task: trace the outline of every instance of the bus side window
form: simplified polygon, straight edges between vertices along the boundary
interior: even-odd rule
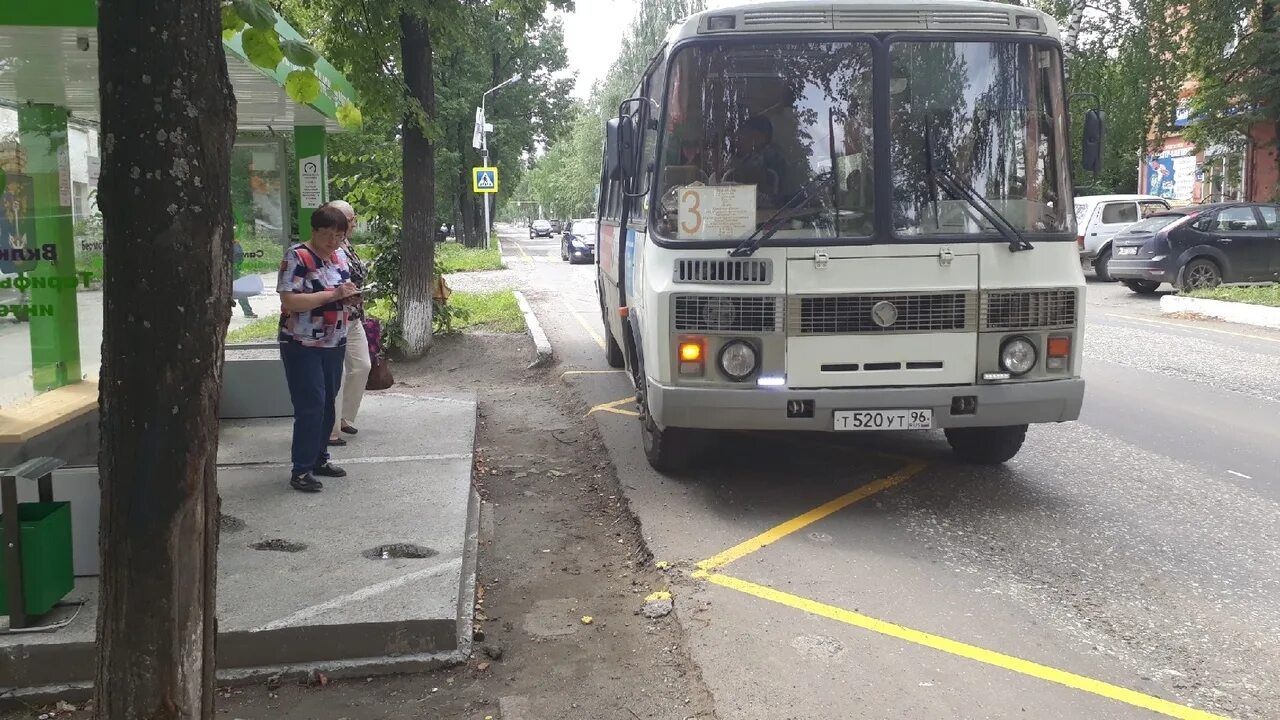
[[[646,98],[648,121],[640,130],[642,141],[640,162],[638,166],[641,172],[636,180],[636,189],[654,190],[657,179],[654,173],[657,163],[657,145],[659,137],[658,129],[661,119],[667,61],[664,47],[652,63],[636,92],[636,96]],[[648,205],[645,198],[632,198],[629,213],[629,225],[643,230],[648,224]]]

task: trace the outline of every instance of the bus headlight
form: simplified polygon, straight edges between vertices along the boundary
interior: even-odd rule
[[[1037,353],[1035,345],[1025,337],[1014,337],[1004,342],[1001,348],[1000,357],[1000,364],[1002,368],[1015,376],[1024,375],[1035,367],[1037,360]]]
[[[734,340],[725,344],[722,348],[719,355],[719,364],[722,371],[729,377],[735,381],[744,381],[758,370],[758,354],[754,347],[748,342],[741,340]]]

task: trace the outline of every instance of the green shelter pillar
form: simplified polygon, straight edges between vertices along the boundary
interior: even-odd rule
[[[302,242],[311,238],[310,218],[313,211],[327,201],[327,162],[326,145],[327,131],[324,126],[296,126],[294,130],[294,143],[298,166],[299,209],[298,214],[299,237]]]
[[[27,245],[40,250],[40,259],[26,277],[30,282],[28,295],[33,384],[37,392],[78,382],[82,379],[78,330],[77,285],[72,210],[72,192],[68,146],[68,109],[47,104],[27,104],[18,108],[19,141],[26,158],[25,174],[30,177],[34,237],[27,239]]]

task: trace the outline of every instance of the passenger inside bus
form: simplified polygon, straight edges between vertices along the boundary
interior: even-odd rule
[[[757,185],[761,199],[768,201],[769,206],[777,206],[786,173],[786,162],[774,142],[772,121],[762,115],[755,115],[746,120],[738,129],[735,140],[734,154],[721,178],[725,182]]]

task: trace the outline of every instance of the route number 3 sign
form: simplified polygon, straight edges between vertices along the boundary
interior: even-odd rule
[[[693,240],[732,240],[746,237],[756,230],[756,185],[710,186],[692,185],[678,189],[678,230],[680,239]]]

